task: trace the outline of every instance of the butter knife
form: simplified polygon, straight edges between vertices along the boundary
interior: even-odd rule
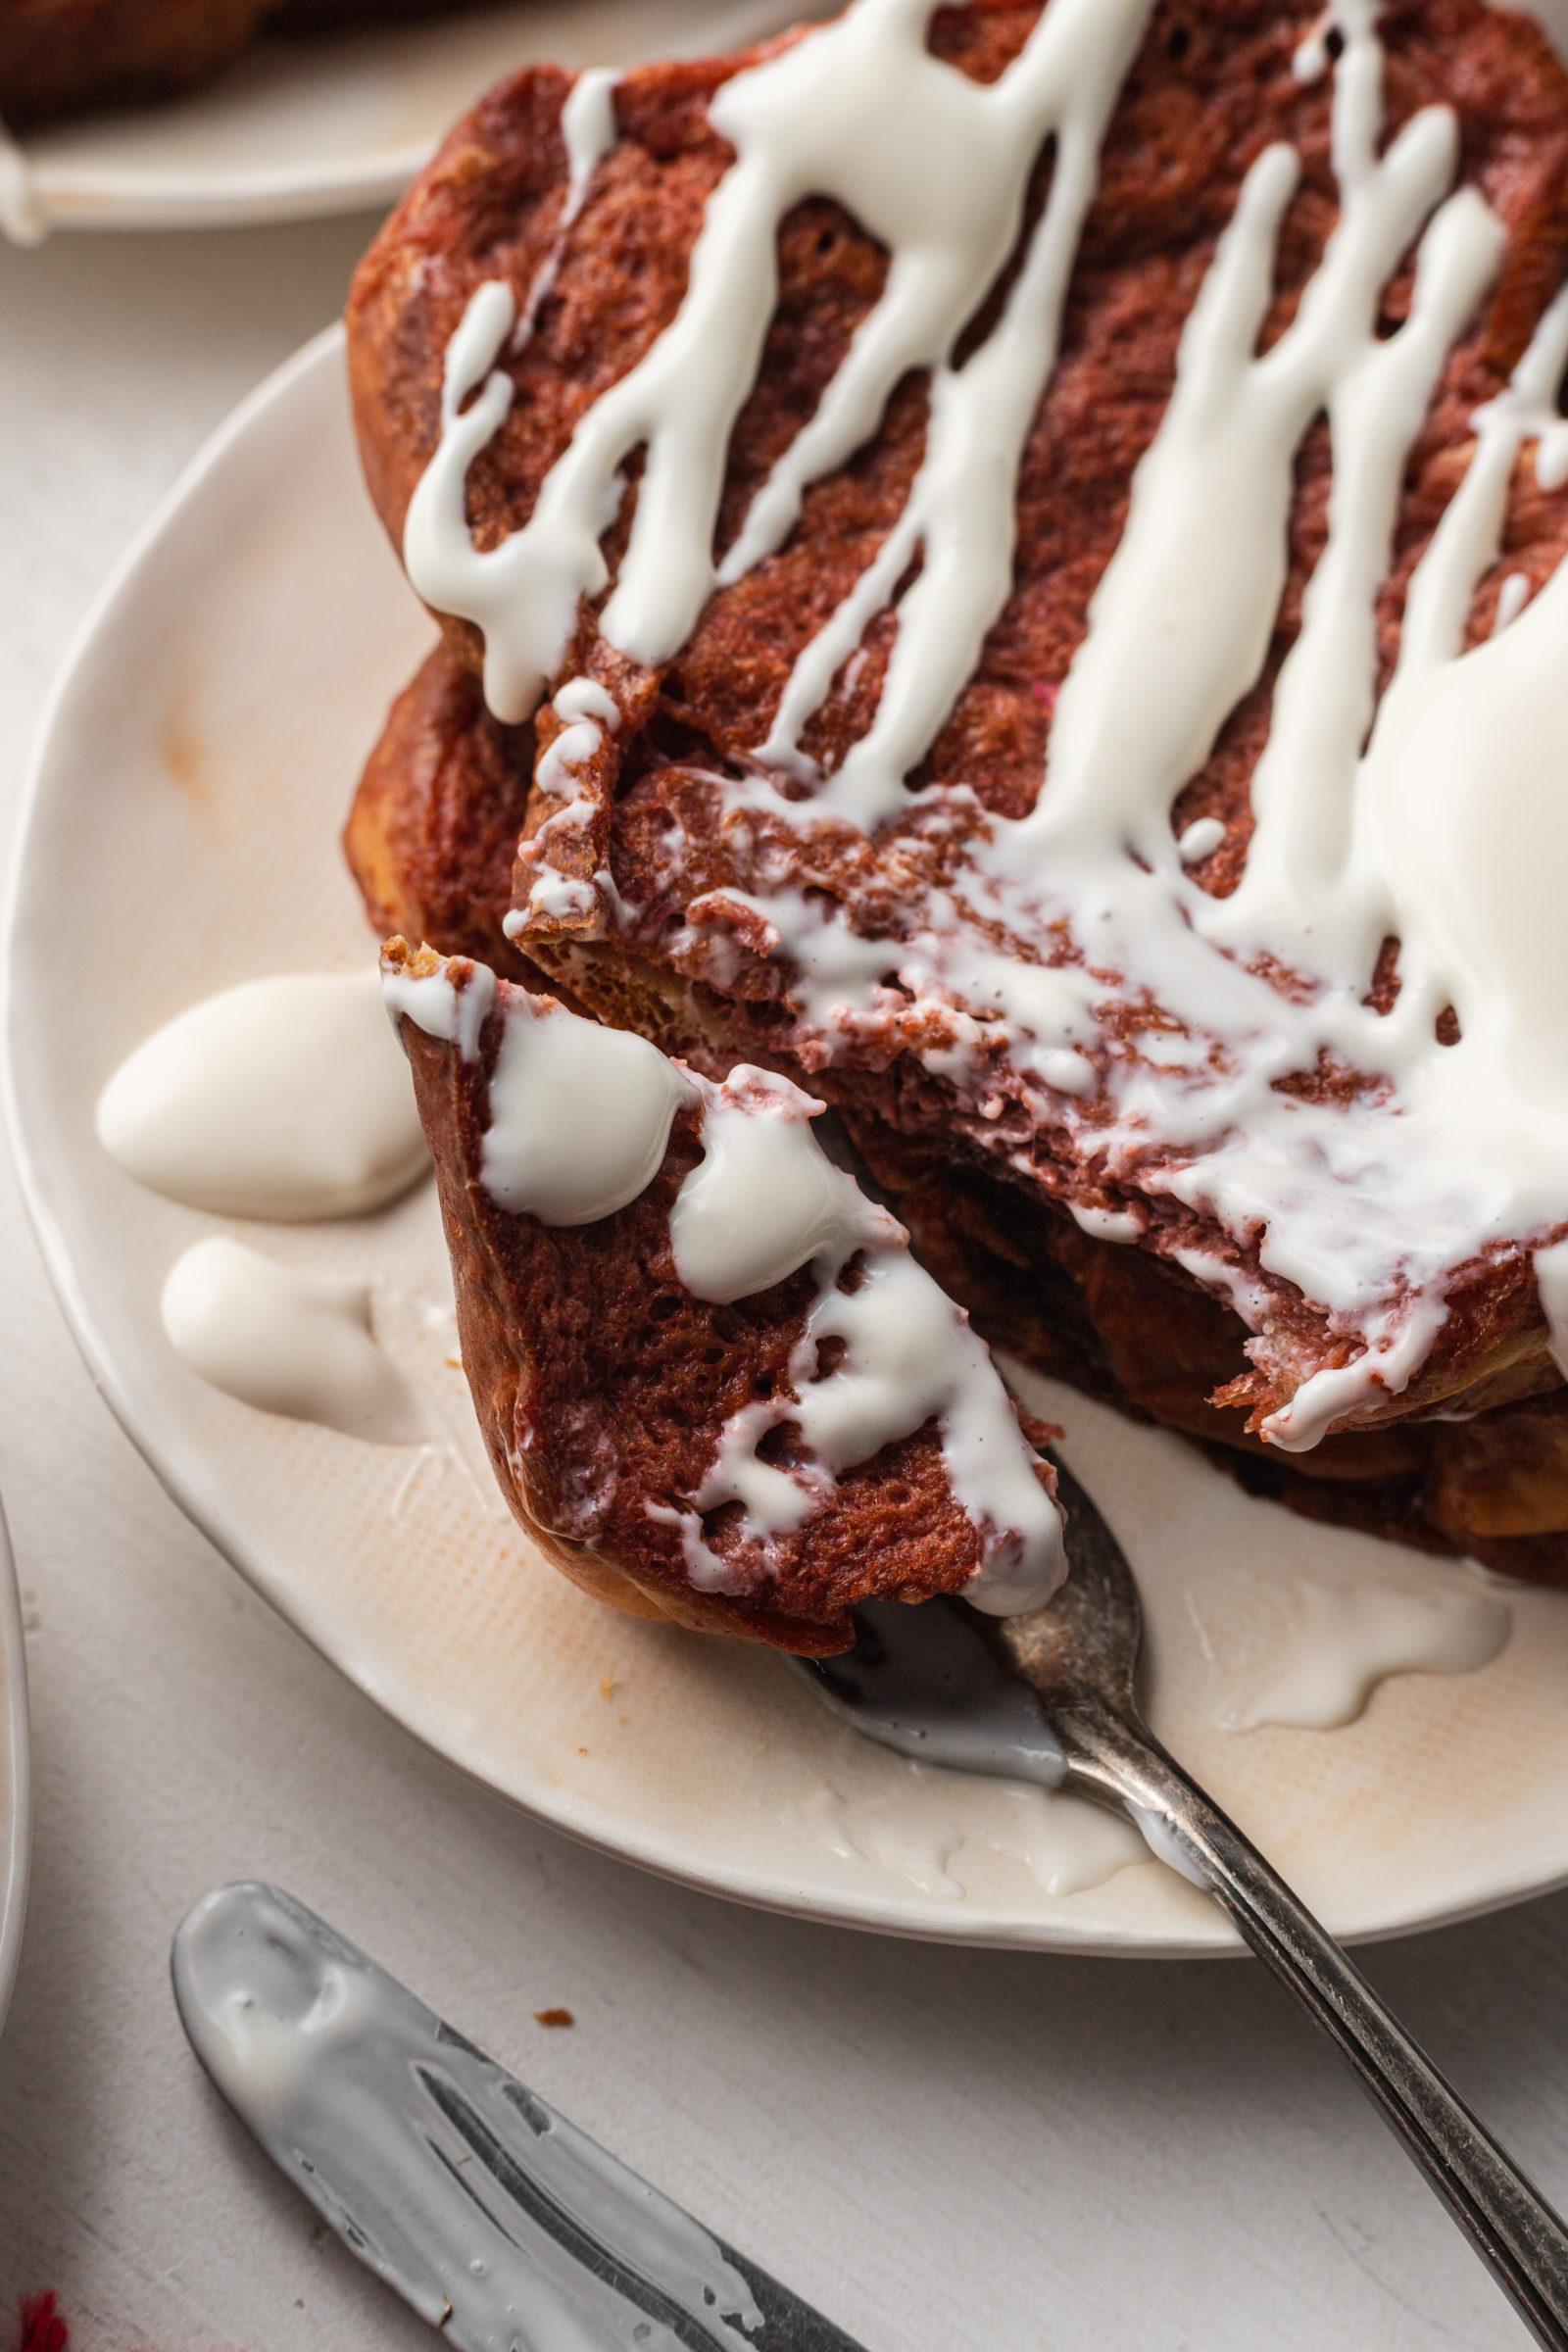
[[[220,1887],[199,1900],[175,1933],[171,1960],[175,2001],[188,2038],[216,2086],[266,2150],[350,2249],[463,2352],[862,2352],[853,2339],[710,2232],[504,2071],[320,1918],[280,1889],[253,1882]]]

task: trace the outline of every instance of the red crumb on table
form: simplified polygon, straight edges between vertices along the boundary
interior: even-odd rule
[[[20,2332],[17,2352],[66,2352],[70,2339],[68,2327],[58,2308],[57,2296],[51,2289],[31,2296],[24,2295],[19,2300]]]
[[[570,2028],[574,2023],[573,2013],[568,2009],[559,2006],[544,2009],[534,2013],[536,2023],[545,2028]]]

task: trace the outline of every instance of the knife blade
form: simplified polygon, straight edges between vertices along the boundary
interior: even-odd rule
[[[351,2250],[463,2352],[862,2352],[845,2333],[687,2214],[496,2064],[318,1916],[277,1887],[248,1882],[213,1889],[176,1930],[171,1958],[175,2002],[188,2038],[215,2085],[270,2156]]]

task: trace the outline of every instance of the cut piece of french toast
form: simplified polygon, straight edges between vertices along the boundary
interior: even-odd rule
[[[453,1266],[463,1361],[497,1476],[518,1519],[556,1564],[594,1594],[635,1612],[820,1655],[849,1646],[856,1602],[959,1592],[992,1611],[1047,1599],[1064,1569],[1051,1466],[1036,1453],[982,1342],[909,1254],[902,1228],[819,1149],[808,1122],[821,1106],[770,1073],[737,1069],[721,1088],[671,1063],[643,1040],[597,1025],[474,964],[391,942],[383,961],[386,996],[408,1052],[432,1152]]]

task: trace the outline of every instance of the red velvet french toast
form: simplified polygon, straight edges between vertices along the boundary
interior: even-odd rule
[[[518,1518],[557,1566],[596,1595],[636,1613],[819,1655],[849,1646],[857,1601],[960,1592],[993,1612],[1047,1599],[1064,1568],[1051,1468],[1034,1450],[984,1347],[908,1252],[905,1233],[820,1149],[808,1123],[820,1106],[772,1074],[738,1067],[721,1087],[669,1063],[645,1041],[601,1027],[474,964],[391,943],[382,965],[432,1150],[454,1274],[462,1351],[497,1477]]]
[[[740,58],[579,79],[536,69],[504,83],[462,123],[366,257],[349,307],[351,379],[369,491],[445,640],[400,701],[349,824],[348,851],[375,923],[562,984],[576,1004],[720,1080],[739,1061],[782,1074],[831,1104],[923,1261],[991,1340],[1215,1449],[1248,1485],[1304,1510],[1550,1581],[1568,1579],[1568,1015],[1552,889],[1568,714],[1568,430],[1562,423],[1568,81],[1533,23],[1470,0],[1277,9],[1243,0],[1069,0],[920,10],[862,0],[842,18]]]

